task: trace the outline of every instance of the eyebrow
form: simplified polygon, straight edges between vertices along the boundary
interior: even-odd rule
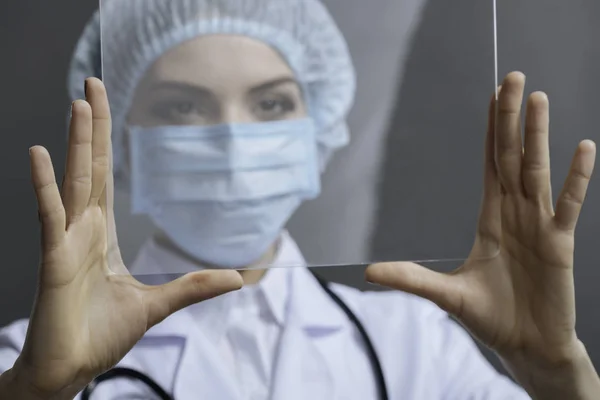
[[[205,87],[198,85],[176,81],[166,80],[157,83],[151,86],[151,91],[166,90],[172,90],[193,91],[204,96],[213,96],[213,92]],[[293,77],[282,77],[261,84],[250,89],[250,92],[259,92],[267,90],[286,84],[293,84],[300,88],[298,83]]]
[[[177,81],[165,80],[154,84],[150,87],[151,91],[170,90],[192,91],[196,92],[201,95],[206,96],[212,96],[213,94],[210,90],[204,87],[187,83]]]
[[[286,84],[292,84],[299,87],[298,82],[294,78],[290,77],[281,77],[259,85],[250,89],[250,92],[259,92],[267,90]]]

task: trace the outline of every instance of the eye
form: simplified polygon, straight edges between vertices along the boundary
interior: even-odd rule
[[[189,114],[193,112],[195,107],[193,103],[188,101],[182,101],[178,102],[175,102],[169,105],[170,108],[172,113],[180,114],[185,115]]]
[[[283,109],[281,102],[274,100],[265,100],[260,103],[261,111],[267,112],[280,111]]]
[[[175,100],[166,100],[155,104],[152,108],[152,113],[166,123],[179,124],[190,124],[203,123],[206,118],[210,117],[210,113],[202,105],[190,100],[180,99]]]
[[[286,96],[264,96],[258,99],[256,106],[254,108],[254,114],[261,120],[271,120],[284,119],[289,114],[293,112],[296,108],[295,101]]]

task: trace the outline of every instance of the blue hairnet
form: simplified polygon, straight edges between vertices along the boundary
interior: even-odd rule
[[[309,112],[317,127],[317,139],[321,168],[323,170],[334,150],[348,144],[349,138],[346,117],[353,103],[356,83],[353,65],[345,40],[326,8],[319,0],[103,0],[100,12],[102,16],[102,56],[100,45],[100,17],[97,11],[86,27],[76,47],[68,76],[68,86],[71,99],[83,98],[83,80],[91,76],[104,77],[110,102],[113,121],[113,164],[116,174],[122,169],[123,155],[122,137],[127,116],[136,87],[147,70],[166,51],[188,40],[207,34],[239,34],[259,40],[275,48],[288,63],[304,91]]]

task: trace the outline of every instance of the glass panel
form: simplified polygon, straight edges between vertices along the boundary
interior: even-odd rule
[[[363,18],[349,24],[348,7],[330,7],[318,0],[101,0],[100,23],[103,80],[108,92],[113,121],[113,143],[114,195],[115,221],[109,221],[109,241],[118,245],[125,264],[136,274],[186,273],[202,267],[242,269],[279,267],[363,265],[381,261],[418,261],[465,260],[474,239],[478,209],[462,205],[479,203],[483,185],[481,171],[466,189],[462,178],[471,170],[483,171],[485,116],[478,131],[461,129],[461,123],[473,117],[466,113],[442,129],[427,129],[440,110],[432,107],[425,114],[408,117],[418,122],[411,131],[389,131],[395,102],[420,101],[430,97],[452,102],[452,93],[440,93],[433,78],[421,87],[413,99],[401,87],[400,61],[378,71],[378,58],[396,43],[407,43],[421,16],[417,9],[408,17],[392,7],[384,20],[376,22],[393,30],[372,30]],[[395,229],[381,232],[350,206],[353,196],[339,188],[368,183],[375,192],[384,179],[395,181],[393,190],[407,195],[403,213],[389,216]],[[482,18],[489,27],[490,36],[470,35],[460,54],[445,54],[446,59],[431,58],[432,65],[466,57],[489,67],[488,93],[473,93],[474,101],[486,102],[494,89],[493,9],[490,2],[484,13],[460,18]],[[399,173],[390,175],[383,152],[389,140],[403,141],[398,152],[390,157],[405,164]],[[392,244],[381,258],[365,250],[374,233]],[[364,237],[364,248],[356,252],[338,251],[345,237]],[[369,2],[352,2],[352,14],[370,16]],[[470,79],[466,71],[449,71],[447,79]],[[454,224],[457,213],[461,221],[450,234],[439,226]],[[377,203],[377,193],[360,193]],[[365,51],[372,52],[371,62],[365,64]],[[489,44],[481,51],[481,41]]]

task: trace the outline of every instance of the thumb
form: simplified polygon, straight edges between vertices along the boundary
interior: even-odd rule
[[[231,291],[238,290],[243,286],[243,280],[241,276],[237,271],[231,270],[211,270],[190,273],[169,283],[158,286],[150,287],[145,294],[144,302],[147,306],[148,318],[148,329],[162,321],[172,314],[184,308],[196,303],[213,298]]]
[[[407,262],[400,262],[396,263],[382,263],[369,266],[366,271],[366,281],[409,293],[429,300],[445,311],[459,318],[462,311],[463,297],[457,277],[452,275],[436,272],[415,263]]]

